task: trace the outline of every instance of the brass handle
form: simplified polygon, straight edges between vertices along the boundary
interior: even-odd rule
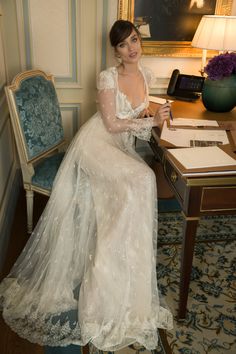
[[[177,181],[178,177],[177,173],[175,173],[177,172],[173,170],[171,173],[171,174],[170,178],[172,183],[175,183]]]

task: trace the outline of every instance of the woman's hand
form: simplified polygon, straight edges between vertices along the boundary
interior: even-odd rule
[[[165,120],[166,120],[170,118],[170,114],[171,104],[168,102],[164,103],[166,104],[161,105],[161,107],[157,109],[154,115],[154,123],[157,127],[161,128]]]
[[[150,109],[150,107],[149,107],[147,108],[146,108],[142,111],[140,113],[138,117],[138,118],[153,117],[154,115],[153,111]]]

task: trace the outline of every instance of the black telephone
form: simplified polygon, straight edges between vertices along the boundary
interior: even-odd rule
[[[191,75],[180,74],[180,71],[176,68],[172,73],[168,87],[167,92],[168,96],[173,96],[178,99],[183,100],[192,101],[198,99],[202,90],[205,78],[201,76],[197,76]]]

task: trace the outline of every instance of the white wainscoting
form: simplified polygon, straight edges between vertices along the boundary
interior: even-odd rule
[[[1,27],[0,29],[0,97],[2,96],[1,93],[6,82],[5,63],[4,65],[4,54],[2,49],[3,47],[3,40],[1,34]],[[0,24],[1,26],[1,21]]]
[[[103,9],[100,9],[103,0],[93,1],[95,0],[39,0],[16,0],[16,4],[18,28],[18,37],[22,70],[38,68],[54,75],[60,105],[66,103],[74,102],[77,104],[81,103],[80,113],[81,117],[81,122],[85,122],[89,118],[93,112],[96,81],[96,69],[97,63],[102,61],[97,59],[101,50],[99,45],[101,40],[101,28],[103,19],[97,22],[98,10],[100,15],[103,14]],[[66,126],[66,129],[71,131],[75,128]]]
[[[0,130],[0,172],[1,170],[0,177],[0,208],[1,210],[1,205],[6,191],[9,178],[11,174],[14,162],[13,159],[13,149],[10,122],[7,116],[5,119]]]
[[[13,218],[16,202],[18,195],[20,183],[20,177],[19,172],[17,175],[17,161],[15,151],[15,147],[7,104],[4,91],[4,86],[6,85],[7,79],[5,60],[5,52],[3,32],[3,26],[1,12],[2,14],[1,6],[2,4],[0,0],[0,269],[1,269],[5,259],[11,227],[11,223]]]
[[[17,164],[16,160],[15,151],[14,139],[12,133],[11,125],[7,107],[6,102],[3,98],[0,104],[0,175],[0,270],[2,266],[5,259],[11,227],[11,223],[13,218],[16,202],[18,196],[20,184],[20,177],[18,172],[17,174]]]
[[[34,68],[38,68],[53,74],[58,84],[65,87],[81,87],[81,64],[78,59],[78,55],[81,51],[80,44],[80,32],[81,0],[23,0],[17,1],[17,13],[20,49],[23,68],[29,69]]]

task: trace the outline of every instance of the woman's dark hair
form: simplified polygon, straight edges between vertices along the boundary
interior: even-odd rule
[[[117,20],[113,25],[110,31],[110,42],[112,47],[116,47],[117,45],[123,41],[130,35],[133,30],[137,33],[138,36],[141,40],[141,36],[140,33],[133,23],[129,21],[125,20]]]

